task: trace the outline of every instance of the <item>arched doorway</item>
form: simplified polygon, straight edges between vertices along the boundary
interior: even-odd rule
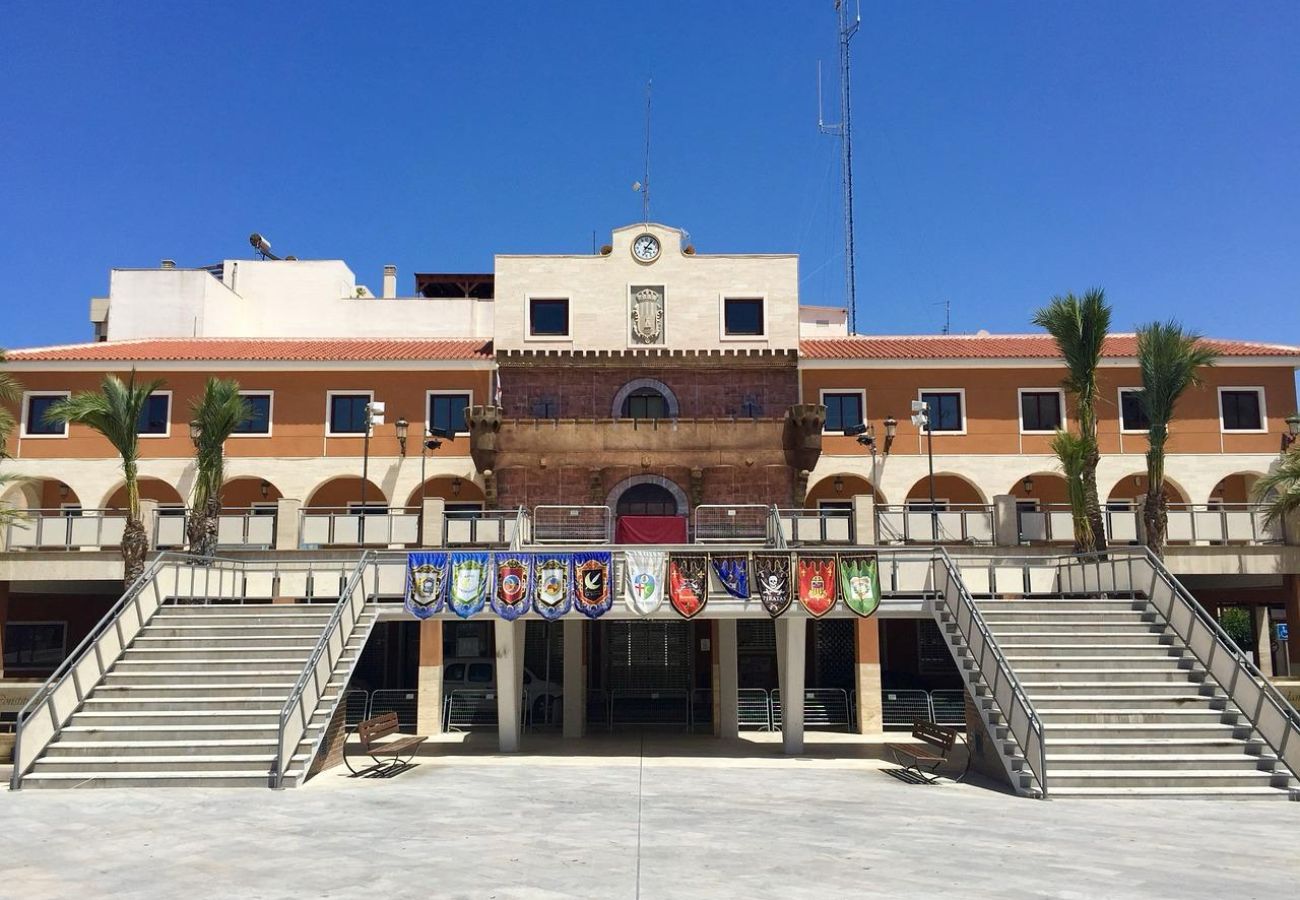
[[[630,487],[619,497],[615,512],[616,516],[671,516],[678,515],[678,505],[676,497],[660,484],[644,483]]]
[[[615,539],[617,543],[652,543],[663,544],[686,543],[688,535],[689,500],[682,488],[669,479],[654,475],[643,475],[630,478],[616,486],[608,495],[606,504],[615,516]]]
[[[623,386],[614,397],[612,413],[615,418],[627,418],[639,420],[678,418],[679,408],[677,399],[672,390],[663,382],[649,378],[640,378],[632,381]]]

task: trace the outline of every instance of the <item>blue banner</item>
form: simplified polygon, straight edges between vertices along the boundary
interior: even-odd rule
[[[572,601],[577,610],[591,619],[597,619],[612,607],[613,593],[611,588],[612,564],[612,554],[607,551],[577,553],[573,554],[572,581]]]
[[[482,610],[491,591],[493,578],[490,556],[487,552],[460,552],[451,554],[449,594],[449,604],[453,612],[461,618],[468,618]]]
[[[448,554],[444,552],[413,552],[408,554],[405,599],[405,609],[418,619],[426,619],[441,611],[445,602],[445,591],[448,574]]]
[[[499,553],[495,557],[495,588],[492,593],[490,603],[492,611],[505,620],[512,621],[526,613],[531,606],[533,585],[531,554]]]
[[[715,574],[724,589],[733,597],[740,599],[750,599],[750,564],[748,554],[711,555],[711,563]]]
[[[569,554],[550,553],[538,553],[533,556],[533,607],[542,618],[551,621],[559,619],[569,611],[571,607],[569,586],[571,565],[571,558]]]

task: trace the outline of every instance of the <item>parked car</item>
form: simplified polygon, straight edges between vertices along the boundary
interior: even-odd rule
[[[443,674],[443,686],[444,696],[455,690],[496,690],[495,661],[494,657],[456,657],[445,659]],[[523,673],[523,688],[526,692],[535,725],[545,722],[558,723],[562,716],[562,684],[545,680],[525,667]]]

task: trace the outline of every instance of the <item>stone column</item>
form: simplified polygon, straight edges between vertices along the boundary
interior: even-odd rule
[[[782,709],[782,738],[783,750],[786,754],[794,755],[802,753],[804,748],[804,701],[807,619],[787,614],[776,621],[776,635],[778,654],[778,669]]]
[[[443,543],[443,527],[445,515],[445,499],[437,497],[425,497],[421,512],[421,547],[441,547]]]
[[[1147,495],[1143,494],[1138,496],[1134,500],[1133,511],[1135,518],[1135,527],[1138,544],[1144,546],[1148,545],[1148,537],[1146,527],[1145,510],[1147,499]]]
[[[518,752],[520,744],[523,638],[524,621],[511,622],[496,618],[494,622],[496,651],[496,672],[499,748],[500,752],[507,753]]]
[[[0,581],[0,679],[4,678],[3,658],[4,644],[4,634],[9,612],[9,581]]]
[[[570,615],[563,619],[563,679],[562,734],[565,739],[580,739],[585,731],[586,698],[585,631],[582,619],[574,615]]]
[[[1289,574],[1284,576],[1284,588],[1286,592],[1286,606],[1287,622],[1290,633],[1286,648],[1291,670],[1294,673],[1300,670],[1300,575]]]
[[[728,618],[716,621],[716,641],[715,666],[718,673],[717,683],[718,737],[725,739],[736,739],[739,735],[738,704],[738,620]]]
[[[993,497],[994,513],[994,542],[997,547],[1015,547],[1020,544],[1019,523],[1017,508],[1017,498],[1012,495],[998,495]]]
[[[1256,654],[1258,667],[1266,678],[1272,679],[1275,674],[1273,668],[1271,648],[1271,631],[1269,611],[1267,604],[1256,604],[1252,610],[1256,633]]]
[[[300,513],[303,504],[301,500],[286,498],[280,498],[277,502],[275,532],[275,550],[299,550],[300,538]]]
[[[431,618],[419,622],[417,692],[417,732],[423,736],[441,734],[443,729],[443,623],[439,619]]]
[[[852,497],[853,512],[852,510],[855,544],[868,546],[877,544],[878,539],[874,506],[874,496],[870,494],[859,494]]]
[[[145,529],[147,547],[150,551],[155,549],[155,539],[159,506],[158,500],[141,499],[139,503],[140,509],[140,519]]]
[[[883,732],[882,680],[881,669],[879,620],[873,617],[865,619],[859,618],[855,624],[855,681],[858,730],[859,734],[879,734]]]

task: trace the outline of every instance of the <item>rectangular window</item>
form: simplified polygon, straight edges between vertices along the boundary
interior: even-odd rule
[[[431,430],[437,429],[434,433],[453,434],[466,433],[468,428],[464,412],[471,404],[471,395],[467,393],[432,393],[428,394],[428,425]]]
[[[1251,388],[1222,388],[1219,392],[1223,431],[1249,431],[1256,432],[1264,430],[1264,422],[1262,390]]]
[[[529,298],[529,335],[533,337],[569,337],[569,299],[557,299]]]
[[[1120,407],[1121,427],[1122,431],[1145,431],[1149,429],[1150,423],[1140,399],[1140,389],[1121,389],[1120,394]]]
[[[147,398],[141,410],[137,430],[139,435],[166,436],[169,432],[170,392],[156,392]]]
[[[371,393],[338,393],[329,395],[329,411],[328,432],[334,435],[364,435],[367,430],[367,408],[371,401]]]
[[[47,412],[55,403],[68,397],[68,392],[58,393],[30,393],[26,395],[24,420],[22,433],[24,437],[61,437],[67,435],[67,423],[61,422],[51,423],[46,421],[45,416]]]
[[[4,627],[3,665],[6,670],[53,670],[64,660],[65,652],[66,622],[7,622]]]
[[[964,424],[962,395],[961,391],[922,391],[919,399],[928,404],[930,429],[935,433],[964,431]]]
[[[1023,432],[1053,432],[1062,427],[1063,421],[1063,412],[1060,392],[1055,390],[1043,391],[1034,391],[1026,390],[1020,392],[1021,418],[1021,428]]]
[[[822,391],[821,396],[822,403],[826,408],[826,418],[824,429],[827,433],[842,433],[845,429],[860,426],[864,423],[864,391]]]
[[[271,431],[271,409],[272,399],[270,393],[261,393],[243,392],[242,396],[251,409],[250,417],[235,427],[233,434],[238,435],[269,435]]]
[[[725,298],[724,303],[724,336],[759,337],[765,335],[764,303],[763,298]]]

